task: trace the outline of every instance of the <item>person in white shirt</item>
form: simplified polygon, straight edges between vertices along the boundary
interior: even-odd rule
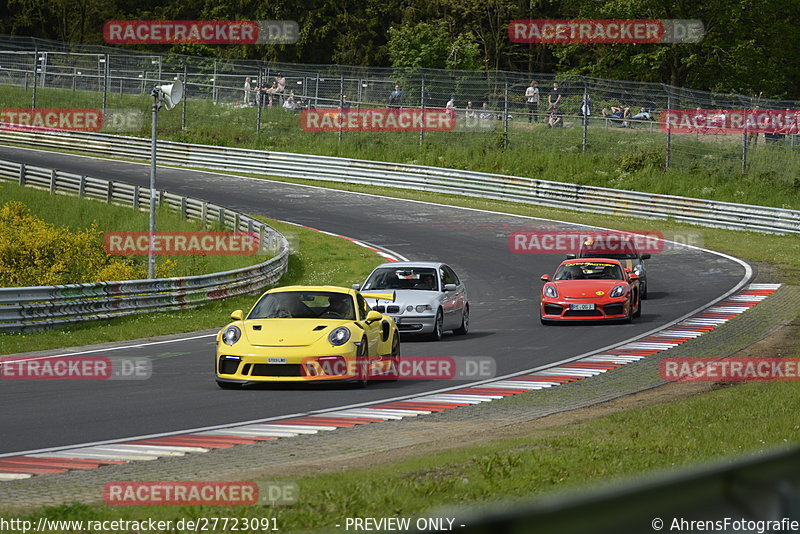
[[[251,105],[251,78],[247,76],[244,85],[244,105]]]
[[[283,107],[285,111],[294,111],[296,108],[295,102],[293,96],[289,96],[283,103]]]
[[[455,101],[454,97],[451,97],[449,101],[447,102],[446,107],[446,112],[451,118],[456,116],[455,115]]]
[[[525,94],[528,111],[528,120],[530,124],[532,120],[538,122],[539,93],[538,84],[536,81],[531,81],[529,86],[526,90]]]

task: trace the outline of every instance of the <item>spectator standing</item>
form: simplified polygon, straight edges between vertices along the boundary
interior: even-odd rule
[[[560,106],[562,98],[562,93],[560,88],[558,82],[553,82],[553,87],[551,91],[548,96],[548,111],[556,111],[557,114],[560,109]]]
[[[526,90],[525,94],[528,111],[528,121],[530,124],[532,120],[538,123],[538,110],[540,98],[540,93],[538,87],[538,83],[535,81],[531,81],[529,86]]]
[[[582,98],[580,108],[580,115],[588,118],[591,114],[591,98],[587,91],[585,92]]]
[[[295,111],[296,107],[295,103],[294,98],[293,96],[289,96],[284,102],[282,106],[285,111]]]
[[[402,105],[402,93],[400,85],[395,85],[395,90],[390,94],[389,101],[389,108],[400,108]]]
[[[445,110],[448,116],[452,118],[455,118],[455,101],[454,97],[451,97],[447,103],[446,106],[446,110]]]
[[[251,82],[251,77],[246,77],[244,84],[243,90],[244,94],[244,105],[251,106],[251,89],[252,91]]]
[[[346,94],[342,94],[341,97],[341,109],[343,113],[348,113],[351,107],[351,103],[349,102]]]

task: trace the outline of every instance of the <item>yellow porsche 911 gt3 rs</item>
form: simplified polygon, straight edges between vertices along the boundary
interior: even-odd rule
[[[398,328],[391,317],[370,309],[365,298],[395,301],[394,293],[361,293],[354,289],[331,286],[288,286],[269,290],[263,294],[245,318],[241,309],[230,314],[233,321],[218,333],[215,370],[217,384],[223,389],[233,389],[249,383],[264,382],[305,382],[350,381],[362,386],[372,379],[395,380],[399,366],[400,348]]]

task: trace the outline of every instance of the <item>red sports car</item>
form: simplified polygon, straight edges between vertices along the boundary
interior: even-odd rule
[[[627,322],[641,315],[641,303],[638,276],[629,270],[624,268],[619,260],[603,258],[568,259],[561,263],[552,279],[546,274],[540,278],[546,282],[542,289],[540,305],[540,318],[543,325],[559,321],[584,321],[611,320]]]

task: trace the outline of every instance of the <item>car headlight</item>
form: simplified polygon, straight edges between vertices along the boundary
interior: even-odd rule
[[[622,296],[626,288],[624,285],[618,285],[614,287],[609,296],[613,298]]]
[[[555,286],[549,285],[545,287],[545,295],[548,297],[553,298],[557,298],[558,296],[557,290],[556,290]]]
[[[236,326],[230,325],[232,326],[227,327],[222,336],[222,341],[227,345],[232,345],[236,343],[240,339],[241,335],[241,330]]]
[[[417,313],[421,313],[425,311],[429,311],[433,309],[432,308],[430,304],[427,304],[423,305],[416,305],[415,309]]]
[[[641,276],[642,272],[642,266],[641,264],[637,264],[634,268],[633,271],[637,276]]]
[[[351,338],[351,333],[349,329],[345,327],[336,327],[329,335],[329,340],[332,345],[336,346],[340,346],[347,342]]]

